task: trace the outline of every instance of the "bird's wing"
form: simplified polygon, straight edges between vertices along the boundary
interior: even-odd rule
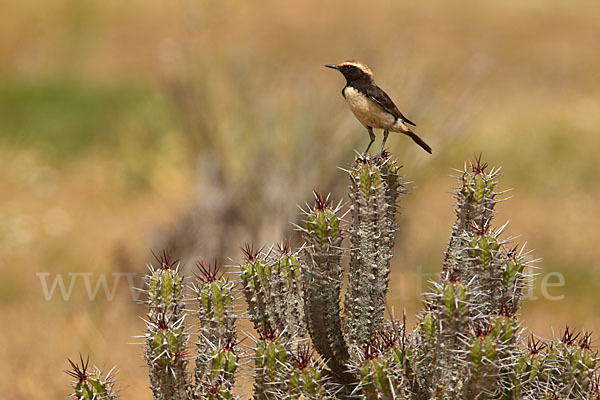
[[[414,126],[416,126],[416,124],[403,115],[388,95],[380,88],[376,85],[370,85],[364,88],[364,93],[372,100],[382,107],[386,111],[393,115],[395,117],[404,121],[404,122]]]

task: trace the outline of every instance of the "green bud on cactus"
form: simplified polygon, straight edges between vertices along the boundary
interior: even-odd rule
[[[445,286],[443,290],[442,297],[442,302],[445,308],[447,316],[450,318],[454,318],[455,308],[455,304],[456,306],[455,300],[454,285],[450,283]]]
[[[471,342],[471,346],[470,353],[469,353],[471,361],[473,361],[474,364],[477,370],[480,368],[483,355],[482,348],[482,342],[481,338],[473,338]]]
[[[477,174],[474,179],[475,199],[478,204],[480,204],[483,198],[485,190],[485,184],[483,178],[481,174]]]
[[[428,337],[433,338],[435,334],[435,320],[433,314],[434,313],[428,312],[424,315],[423,319],[422,324],[423,322],[423,328]]]
[[[281,386],[281,377],[283,374],[287,357],[287,353],[277,331],[277,328],[272,328],[268,327],[263,328],[257,327],[260,334],[260,339],[256,344],[254,360],[256,377],[255,384],[255,394],[260,398],[274,398],[271,394],[275,388]]]
[[[368,201],[371,184],[371,178],[369,169],[366,164],[363,164],[360,169],[360,188],[362,191],[364,196],[367,200]]]
[[[491,336],[486,336],[484,343],[485,353],[488,360],[494,361],[496,358],[497,352],[496,347],[492,340]]]

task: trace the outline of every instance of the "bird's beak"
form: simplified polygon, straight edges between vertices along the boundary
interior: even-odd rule
[[[325,65],[325,67],[334,69],[339,70],[339,67],[337,65],[333,64],[329,64]]]

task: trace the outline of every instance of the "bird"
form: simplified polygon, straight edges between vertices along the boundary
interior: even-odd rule
[[[405,117],[384,90],[375,83],[371,69],[364,63],[353,60],[349,60],[336,64],[326,64],[325,67],[335,69],[342,73],[346,80],[346,84],[341,92],[355,116],[366,128],[370,137],[370,141],[364,153],[367,154],[375,139],[374,128],[383,130],[384,137],[381,148],[382,155],[389,132],[399,132],[408,136],[428,153],[432,154],[432,148],[407,125],[416,126],[414,122]]]

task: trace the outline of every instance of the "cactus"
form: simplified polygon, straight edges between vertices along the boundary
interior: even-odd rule
[[[385,298],[388,287],[389,264],[394,241],[396,206],[399,195],[403,193],[402,177],[398,174],[399,168],[393,160],[385,156],[372,160],[366,157],[358,157],[349,171],[352,224],[350,231],[351,261],[348,279],[350,283],[345,298],[345,309],[347,318],[344,319],[344,330],[346,341],[353,345],[360,345],[380,328],[383,320]]]
[[[348,167],[350,203],[345,212],[341,201],[336,204],[318,190],[314,191],[315,204],[303,209],[304,223],[300,228],[306,243],[296,250],[287,241],[264,249],[247,243],[242,249],[244,260],[237,268],[239,279],[221,273],[220,264],[199,263],[195,281],[186,287],[177,261],[167,251],[156,257],[159,266],[150,266],[144,289],[147,295],[147,330],[143,338],[154,399],[216,400],[235,399],[236,378],[244,368],[252,371],[255,399],[359,399],[376,400],[399,399],[424,400],[485,399],[520,400],[547,399],[600,399],[599,357],[588,333],[574,333],[567,327],[561,337],[543,341],[526,332],[517,315],[523,299],[522,292],[531,282],[535,261],[530,254],[502,237],[505,226],[494,227],[494,209],[504,193],[498,190],[499,169],[489,169],[480,156],[459,172],[456,217],[439,279],[432,281],[414,329],[408,329],[405,316],[401,321],[384,315],[398,201],[405,191],[398,165],[386,151],[376,158],[360,156]],[[80,399],[115,399],[114,374],[90,368],[81,356],[81,366],[69,361],[72,369],[68,373],[74,380],[72,397]],[[243,348],[238,344],[237,319],[248,316],[259,335]],[[350,259],[345,294],[342,302],[343,257],[346,253]],[[187,371],[191,342],[195,347],[193,375]],[[244,297],[248,313],[241,312],[238,298]],[[196,329],[190,329],[190,321],[197,321]]]
[[[314,192],[315,206],[305,211],[307,227],[304,231],[307,243],[304,253],[303,284],[305,292],[305,314],[309,332],[315,347],[319,353],[328,363],[334,374],[348,379],[346,372],[346,363],[349,359],[349,350],[343,335],[339,304],[339,298],[341,290],[342,270],[340,263],[342,252],[341,246],[343,232],[339,226],[339,218],[340,205],[332,208],[329,196],[325,197],[318,190]]]

